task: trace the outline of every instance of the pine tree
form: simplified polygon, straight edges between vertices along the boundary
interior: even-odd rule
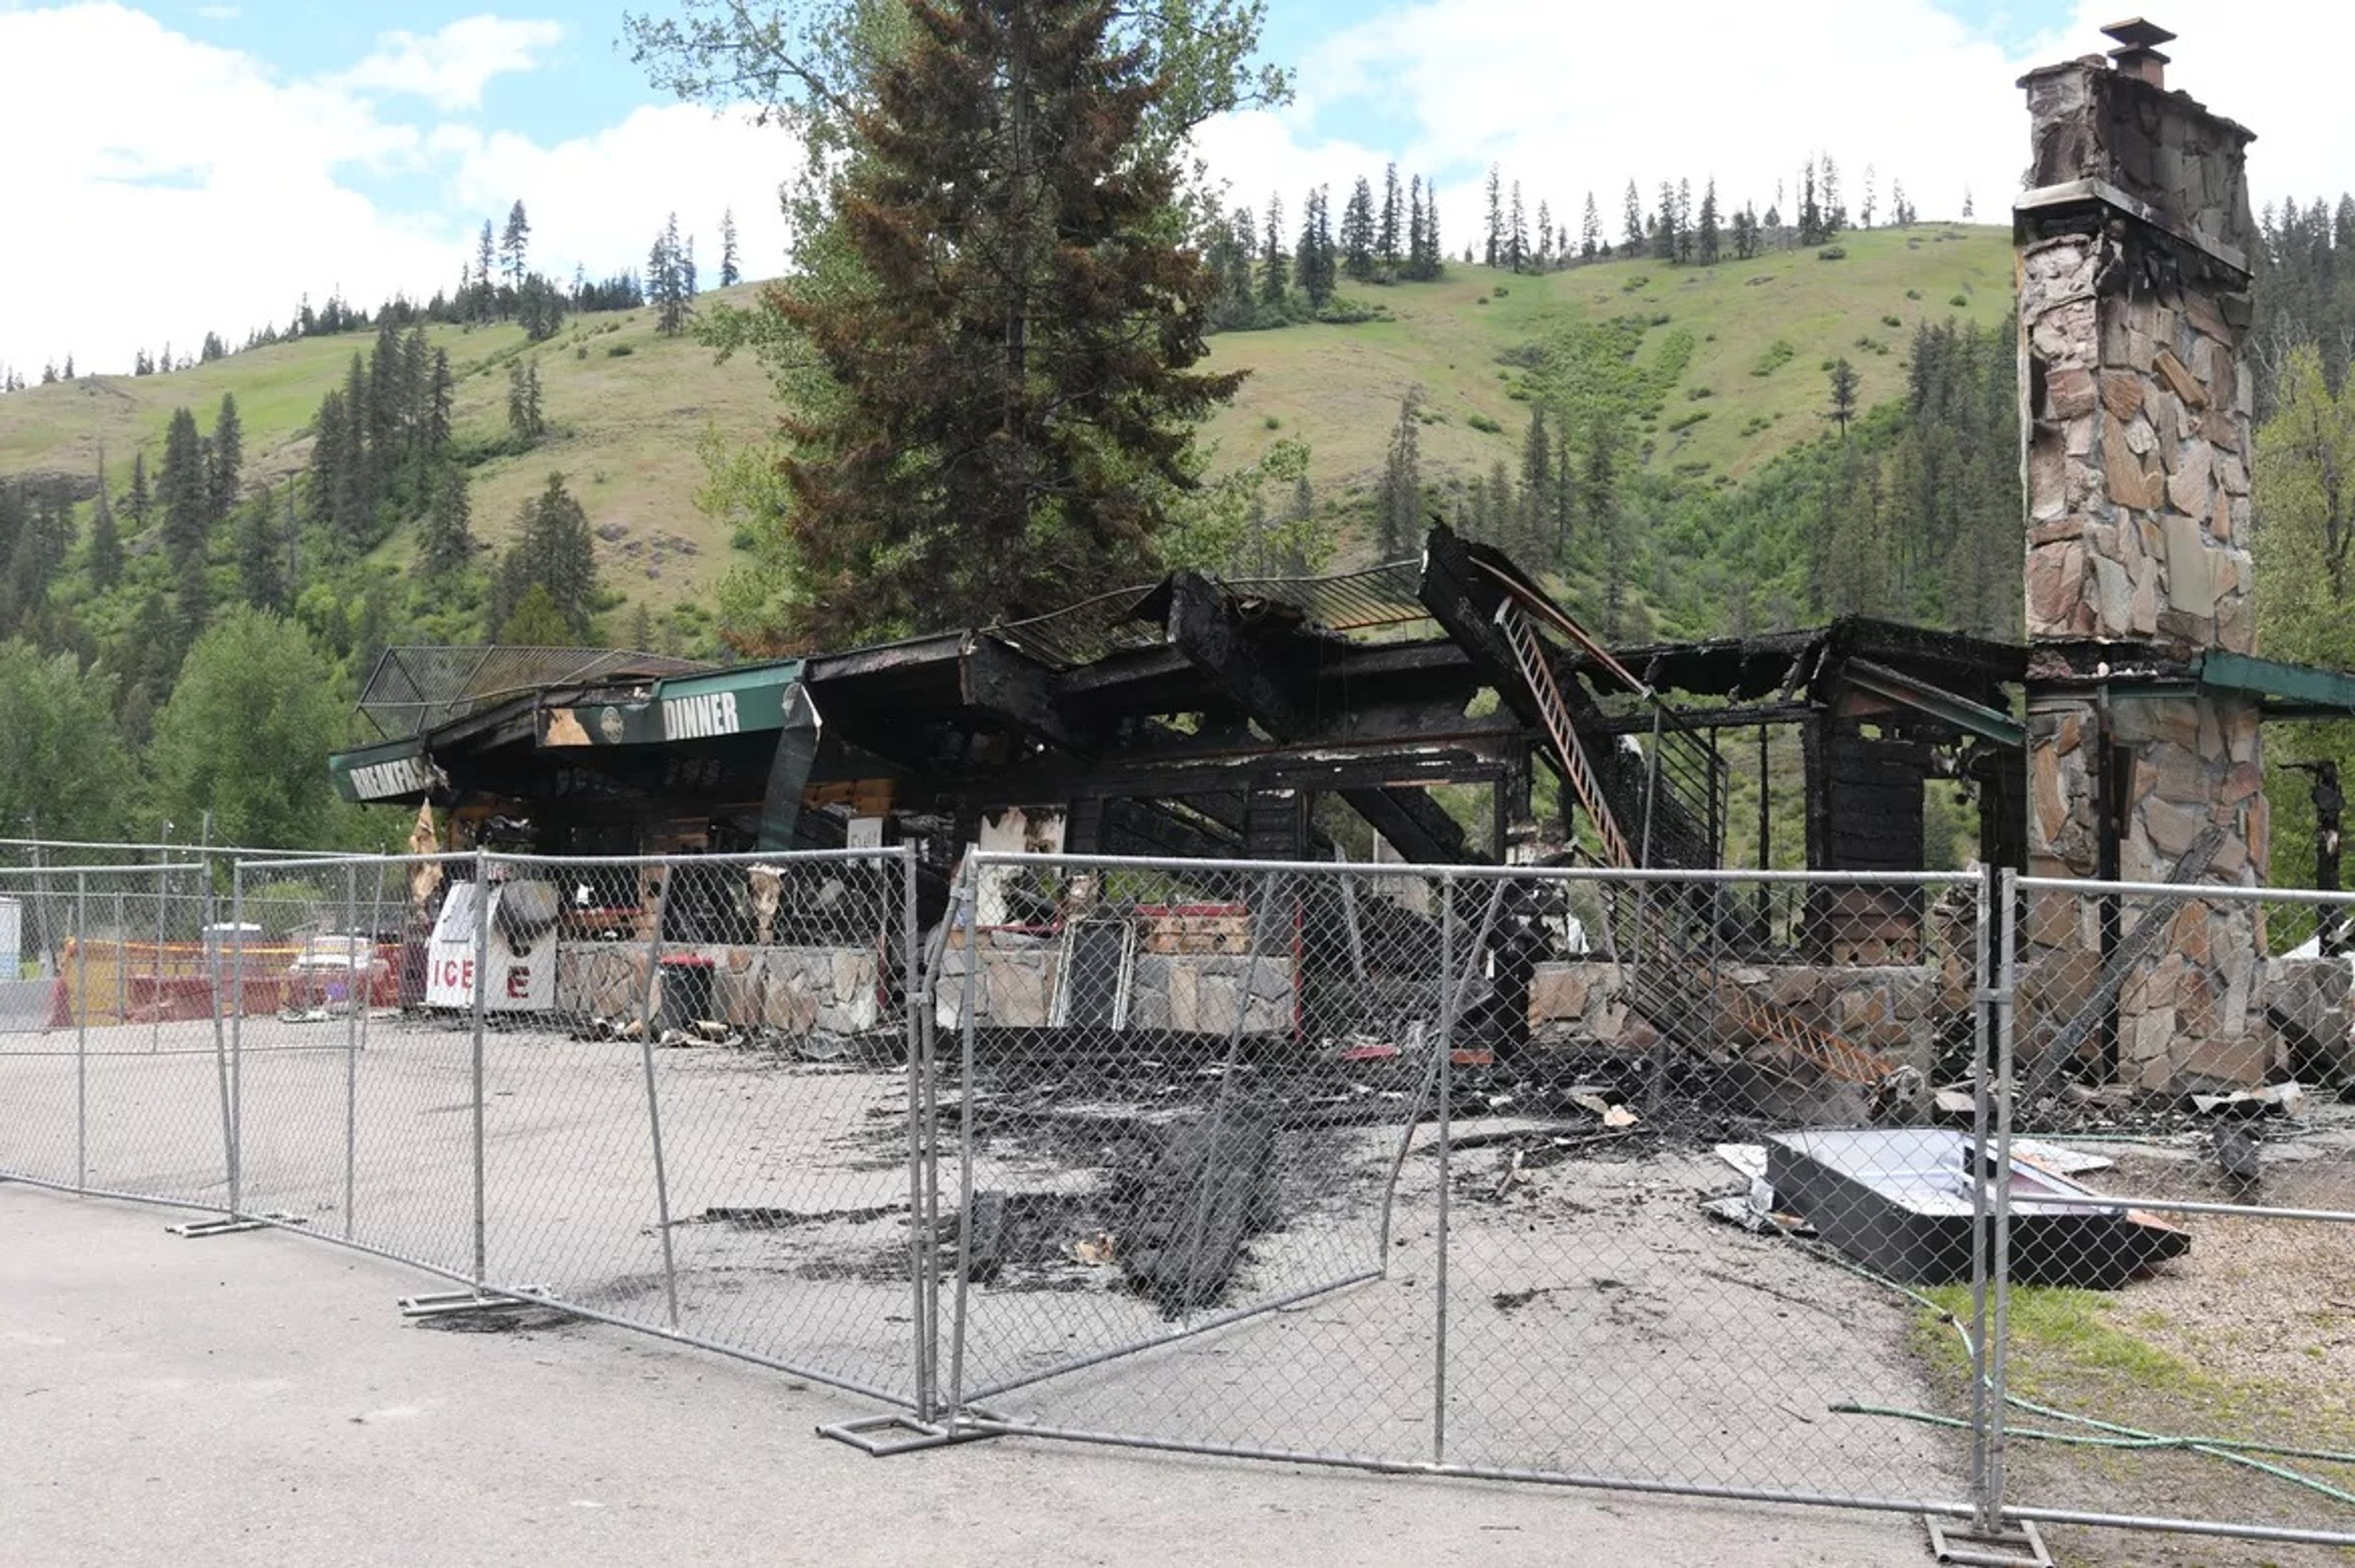
[[[242,508],[238,520],[236,553],[240,587],[246,603],[257,609],[276,612],[284,607],[285,583],[281,553],[282,542],[275,526],[276,500],[266,489]]]
[[[420,537],[420,565],[429,578],[445,581],[464,568],[474,549],[470,528],[471,513],[466,475],[455,464],[443,466],[434,483],[431,502]]]
[[[1305,203],[1302,227],[1295,250],[1295,274],[1312,310],[1321,310],[1329,301],[1334,291],[1337,271],[1335,247],[1327,215],[1327,188],[1320,187],[1310,189]]]
[[[1280,196],[1272,192],[1266,210],[1263,244],[1260,297],[1263,304],[1281,307],[1289,293],[1289,261],[1284,241],[1284,214]]]
[[[1850,422],[1856,413],[1859,379],[1851,363],[1844,357],[1837,360],[1828,376],[1832,401],[1828,415],[1838,422],[1843,441],[1847,436]]]
[[[1838,173],[1835,160],[1828,153],[1820,160],[1819,170],[1823,234],[1827,240],[1849,228],[1849,215],[1839,195]]]
[[[1425,262],[1427,229],[1421,176],[1411,177],[1410,194],[1408,252],[1404,276],[1421,281],[1426,276]]]
[[[1659,187],[1659,206],[1651,232],[1651,253],[1654,259],[1673,263],[1678,260],[1678,207],[1675,185],[1664,180]]]
[[[135,530],[144,530],[148,521],[152,500],[144,453],[135,452],[128,504],[128,507]]]
[[[517,539],[499,561],[488,600],[489,629],[496,635],[529,592],[536,589],[546,592],[565,632],[559,641],[581,644],[588,642],[597,583],[593,537],[583,510],[565,487],[561,474],[551,474],[541,494],[523,504],[518,515]]]
[[[1487,219],[1485,249],[1483,254],[1485,264],[1492,268],[1498,266],[1507,248],[1499,169],[1493,162],[1487,181]]]
[[[719,286],[723,288],[732,287],[741,281],[737,233],[731,208],[724,209],[720,226],[721,255]]]
[[[495,314],[496,293],[492,282],[495,251],[493,221],[486,218],[484,221],[478,241],[474,271],[475,303],[474,314],[476,320],[487,320]]]
[[[656,330],[663,336],[676,336],[682,332],[690,309],[691,290],[686,271],[687,258],[681,245],[674,211],[651,249],[646,272],[646,294],[656,312]]]
[[[1377,499],[1377,522],[1381,549],[1387,560],[1405,559],[1416,553],[1422,539],[1424,503],[1419,457],[1419,389],[1411,389],[1402,399],[1387,453]]]
[[[1541,199],[1539,206],[1535,256],[1538,270],[1544,271],[1552,263],[1555,249],[1555,235],[1553,220],[1549,202]]]
[[[242,452],[241,422],[233,395],[225,392],[218,411],[214,429],[208,446],[208,530],[217,527],[227,519],[236,504],[241,477]]]
[[[1555,492],[1552,464],[1553,451],[1541,403],[1533,401],[1522,451],[1519,492],[1520,502],[1516,545],[1533,550],[1542,547]]]
[[[165,451],[158,483],[164,513],[163,541],[168,558],[176,563],[203,555],[211,507],[211,494],[204,450],[193,415],[184,407],[176,409],[167,426]]]
[[[101,451],[99,468],[98,485],[86,561],[87,569],[92,586],[101,591],[112,588],[120,579],[124,560],[106,477],[104,458]],[[139,480],[144,486],[144,470]]]
[[[1635,181],[1631,178],[1626,187],[1624,199],[1622,256],[1640,255],[1646,243],[1646,229],[1642,208]]]
[[[1344,211],[1339,235],[1343,270],[1351,280],[1362,283],[1371,281],[1375,275],[1378,238],[1370,183],[1361,176],[1355,183]]]
[[[778,468],[787,493],[796,631],[815,642],[1030,613],[1135,580],[1152,571],[1174,491],[1192,482],[1197,422],[1234,393],[1239,376],[1195,371],[1212,283],[1198,251],[1166,220],[1181,186],[1173,151],[1151,132],[1175,85],[1114,34],[1114,10],[1096,0],[942,0],[911,11],[903,44],[872,70],[871,98],[837,184],[837,207],[858,217],[839,231],[861,274],[837,289],[770,292],[824,382],[784,420],[791,444]]]
[[[1822,244],[1827,238],[1823,215],[1817,200],[1815,162],[1811,159],[1804,165],[1798,222],[1798,242],[1805,247]]]
[[[1966,185],[1963,199],[1960,215],[1965,223],[1973,220],[1975,214],[1975,206],[1970,187]]]
[[[526,447],[536,444],[545,433],[545,423],[541,410],[540,390],[536,364],[514,359],[508,366],[507,417],[510,434],[516,443]]]
[[[1861,227],[1867,229],[1872,229],[1876,208],[1876,192],[1877,172],[1875,166],[1868,164],[1863,178],[1863,189],[1859,212]]]
[[[1714,182],[1712,177],[1707,184],[1699,214],[1696,252],[1698,261],[1704,266],[1716,264],[1720,257],[1721,233]]]
[[[1519,183],[1517,179],[1511,186],[1504,258],[1505,263],[1517,274],[1523,271],[1529,259],[1529,248],[1527,221]]]
[[[1581,224],[1579,252],[1582,259],[1593,261],[1603,249],[1599,215],[1593,195],[1591,189],[1586,195]]]
[[[1406,215],[1402,209],[1401,185],[1395,161],[1386,164],[1383,192],[1376,240],[1380,276],[1384,282],[1394,280],[1399,274],[1401,260],[1401,226]]]
[[[453,382],[447,349],[436,348],[433,354],[427,386],[424,448],[429,456],[438,457],[451,442]]]
[[[518,198],[513,203],[500,239],[501,263],[510,287],[519,291],[527,270],[526,264],[530,228],[523,202]]]

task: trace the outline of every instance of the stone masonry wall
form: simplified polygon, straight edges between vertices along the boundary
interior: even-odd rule
[[[1764,1001],[1805,1022],[1927,1073],[1934,1062],[1943,994],[1939,969],[1924,965],[1854,966],[1732,965],[1724,968],[1719,982],[1729,1000],[1737,992]],[[1531,982],[1529,1014],[1532,1042],[1539,1046],[1598,1045],[1633,1051],[1647,1049],[1659,1038],[1653,1026],[1626,1005],[1621,966],[1609,959],[1541,963]],[[1748,1035],[1737,1012],[1728,1006],[1707,1026],[1714,1041],[1739,1054],[1750,1054],[1762,1044]]]

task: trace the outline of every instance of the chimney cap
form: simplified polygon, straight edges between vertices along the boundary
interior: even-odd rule
[[[2121,50],[2155,50],[2158,46],[2175,40],[2179,35],[2138,16],[2105,26],[2100,30],[2123,47]]]

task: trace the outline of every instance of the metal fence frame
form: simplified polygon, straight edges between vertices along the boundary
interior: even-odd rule
[[[905,1385],[687,1327],[681,1309],[674,1196],[652,1002],[664,925],[655,917],[635,1053],[662,1271],[660,1314],[631,1313],[501,1272],[494,1259],[486,1078],[488,916],[475,920],[476,982],[464,1026],[469,1220],[466,1256],[436,1259],[355,1234],[356,1140],[362,1119],[354,1082],[371,1008],[351,1000],[342,1042],[302,1049],[344,1055],[342,1235],[256,1204],[248,1183],[248,1067],[275,1047],[250,1039],[245,994],[248,897],[264,878],[341,877],[346,930],[357,933],[358,881],[432,862],[487,880],[498,867],[549,864],[546,858],[480,852],[438,856],[237,855],[230,863],[227,940],[209,944],[209,1049],[217,1082],[222,1202],[91,1181],[90,1066],[94,1051],[86,1001],[74,1008],[74,1174],[22,1169],[14,1150],[0,1149],[0,1180],[218,1214],[238,1227],[273,1226],[419,1267],[485,1299],[537,1304],[732,1357],[868,1397],[903,1413],[884,1419],[917,1435],[901,1448],[999,1435],[1406,1474],[1924,1514],[1991,1537],[2017,1525],[2073,1525],[2325,1545],[2355,1545],[2355,1531],[2048,1506],[2016,1496],[2009,1461],[2014,1234],[2010,1184],[1973,1179],[1969,1321],[1942,1314],[1966,1348],[1969,1411],[1961,1497],[1906,1496],[1801,1476],[1786,1486],[1695,1481],[1549,1462],[1513,1467],[1449,1453],[1451,1179],[1459,1086],[1455,1047],[1465,1005],[1502,900],[1513,886],[1626,891],[1638,902],[1667,885],[1947,890],[1973,900],[1970,1016],[1974,1084],[1970,1144],[2008,1171],[2018,1135],[2021,909],[2036,894],[2355,909],[2355,896],[2253,889],[1934,873],[1696,872],[1153,859],[971,851],[954,878],[949,912],[927,942],[917,914],[918,859],[907,848],[812,853],[580,858],[562,866],[664,869],[665,897],[678,869],[869,864],[891,880],[897,909],[880,961],[900,997],[905,1227]],[[1436,1035],[1381,1186],[1371,1261],[1246,1306],[1199,1315],[1126,1343],[1089,1348],[1017,1377],[977,1375],[966,1353],[977,1310],[970,1285],[977,1149],[975,1088],[982,1057],[978,956],[954,976],[947,956],[954,930],[978,933],[985,876],[1020,870],[1256,878],[1262,888],[1413,877],[1437,892]],[[1126,1375],[1155,1377],[1149,1352],[1371,1284],[1389,1273],[1401,1171],[1425,1128],[1435,1137],[1435,1279],[1428,1301],[1432,1437],[1427,1456],[1328,1450],[1015,1418],[996,1406],[1018,1389],[1135,1360]],[[155,964],[162,968],[162,903],[176,879],[209,873],[218,857],[125,865],[41,865],[51,844],[31,847],[35,864],[0,870],[0,891],[30,881],[53,903],[68,884],[75,963],[86,965],[91,899],[153,878],[159,906]],[[2355,1211],[2135,1197],[2134,1207],[2163,1213],[2221,1214],[2336,1227],[2355,1224]],[[1260,959],[1256,936],[1228,1048],[1242,1032]],[[954,998],[943,985],[961,987],[953,1056],[936,1037]],[[225,964],[239,976],[237,1002],[221,1006]],[[944,1113],[943,1073],[954,1070],[962,1092]],[[0,1048],[0,1061],[60,1054]],[[214,926],[208,883],[203,924]]]

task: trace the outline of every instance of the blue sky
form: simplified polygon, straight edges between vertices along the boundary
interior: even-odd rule
[[[72,352],[83,368],[123,369],[135,348],[243,331],[338,287],[360,302],[452,284],[474,229],[520,197],[534,219],[536,263],[559,273],[634,265],[670,211],[713,257],[720,212],[734,210],[752,276],[783,269],[786,245],[773,192],[794,161],[786,139],[667,101],[618,48],[619,5],[505,0],[321,5],[282,0],[0,0],[0,208],[81,243],[0,247],[0,362],[29,370]],[[1682,0],[1672,7],[1574,0],[1272,0],[1264,52],[1298,72],[1298,101],[1205,126],[1197,148],[1239,204],[1379,174],[1388,159],[1435,181],[1454,245],[1464,243],[1488,165],[1569,220],[1591,191],[1609,221],[1626,183],[1715,179],[1725,200],[1766,206],[1810,155],[1837,155],[1853,207],[1869,171],[1883,205],[1898,181],[1925,216],[1951,216],[1971,190],[1982,219],[1998,216],[2024,161],[2025,123],[2013,80],[2027,64],[2099,48],[2116,0]],[[2354,103],[2324,50],[2295,48],[2338,20],[2316,0],[2245,0],[2207,34],[2177,44],[2173,80],[2260,130],[2251,174],[2261,198],[2355,185]],[[167,236],[169,264],[146,242]]]

